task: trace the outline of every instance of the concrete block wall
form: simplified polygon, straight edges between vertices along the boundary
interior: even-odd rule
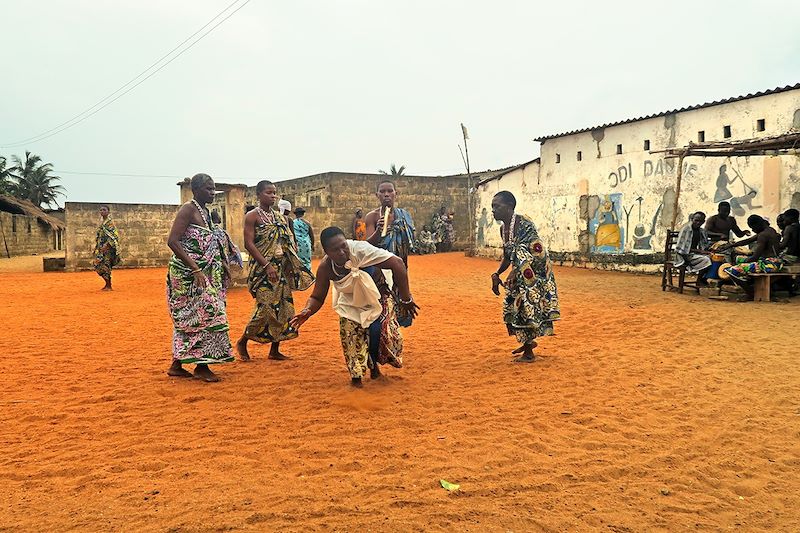
[[[365,214],[379,205],[375,192],[379,183],[388,177],[382,175],[332,172],[276,183],[279,195],[290,202],[293,207],[302,206],[307,210],[305,217],[311,224],[318,237],[320,230],[332,225],[340,226],[350,238],[351,224],[356,208],[363,208]],[[403,176],[394,179],[399,194],[396,205],[409,211],[419,232],[430,221],[433,213],[438,211],[442,205],[455,212],[456,247],[464,247],[468,241],[469,231],[467,200],[467,176],[434,177],[426,176]],[[248,188],[245,204],[257,205],[255,187]]]
[[[11,256],[31,255],[48,253],[56,250],[57,241],[54,231],[51,226],[40,221],[35,217],[4,212],[0,212],[0,227],[2,231],[0,235],[0,256],[7,258],[6,245]]]
[[[122,261],[118,268],[133,268],[162,266],[167,264],[172,253],[168,247],[166,241],[179,206],[168,204],[138,204],[67,202],[65,206],[65,218],[67,227],[65,240],[66,252],[66,271],[91,269],[97,229],[101,221],[98,209],[103,205],[108,205],[113,219],[120,233],[120,254]]]

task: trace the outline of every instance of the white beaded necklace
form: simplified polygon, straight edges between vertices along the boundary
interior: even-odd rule
[[[200,214],[201,217],[206,227],[211,227],[207,218],[204,210],[200,205],[195,199],[190,200],[195,206]]]
[[[275,217],[274,212],[270,208],[269,212],[268,212],[259,206],[256,209],[260,219],[264,225],[275,225]]]
[[[518,219],[518,215],[514,214],[513,213],[510,223],[508,227],[504,227],[505,230],[504,235],[504,243],[508,243],[515,236],[515,232]]]

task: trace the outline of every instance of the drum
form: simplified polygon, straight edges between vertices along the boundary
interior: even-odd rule
[[[720,279],[720,268],[725,262],[724,255],[721,260],[716,260],[712,254],[712,263],[710,268],[706,276],[707,279]]]
[[[726,272],[725,273],[725,269],[734,266],[729,263],[722,263],[722,264],[718,266],[717,279],[724,280],[728,280],[730,279],[730,275]],[[712,268],[713,270],[713,265]]]

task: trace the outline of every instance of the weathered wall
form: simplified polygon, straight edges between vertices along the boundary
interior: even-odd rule
[[[7,257],[6,246],[11,256],[41,254],[62,249],[61,240],[58,232],[52,229],[50,225],[42,223],[38,218],[29,216],[16,214],[0,211],[0,256]]]
[[[151,267],[165,265],[172,254],[166,243],[169,232],[179,206],[163,204],[116,204],[67,202],[65,206],[66,232],[65,244],[66,248],[66,271],[91,269],[97,229],[101,221],[98,209],[103,205],[108,205],[113,219],[120,233],[120,255],[122,259],[121,268]]]
[[[366,174],[330,172],[276,183],[279,195],[290,202],[294,208],[300,206],[307,210],[305,217],[311,224],[317,235],[326,226],[338,225],[350,236],[351,222],[357,207],[362,207],[365,214],[379,205],[375,192],[379,183],[388,177],[378,174]],[[456,247],[465,245],[468,237],[467,196],[467,177],[461,175],[442,177],[418,176],[403,176],[394,180],[399,192],[396,205],[405,208],[410,212],[418,230],[430,222],[432,214],[440,209],[442,205],[455,212]],[[244,201],[245,205],[258,205],[254,187],[249,187]],[[317,254],[322,253],[318,247]]]
[[[656,264],[672,219],[675,194],[676,160],[665,159],[648,151],[684,146],[698,140],[698,133],[703,130],[706,141],[723,140],[723,126],[731,126],[731,140],[777,135],[792,129],[796,111],[800,109],[800,90],[789,91],[546,140],[541,147],[541,162],[479,186],[478,221],[482,220],[482,210],[486,208],[491,219],[490,199],[497,190],[510,190],[518,197],[518,211],[531,217],[556,257],[568,257],[570,261],[598,263]],[[800,159],[794,156],[774,157],[709,158],[689,157],[684,162],[684,174],[679,202],[678,227],[684,223],[691,212],[702,210],[708,215],[715,213],[718,201],[729,200],[741,227],[745,227],[747,215],[760,214],[773,222],[780,211],[800,205]],[[484,224],[484,244],[478,252],[484,255],[497,255],[500,242],[496,229],[488,233]],[[758,131],[758,119],[765,120],[765,131]],[[645,150],[645,140],[650,141],[650,150]],[[622,145],[622,153],[617,155],[617,145]]]

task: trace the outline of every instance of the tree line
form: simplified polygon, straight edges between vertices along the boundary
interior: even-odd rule
[[[26,150],[24,158],[14,155],[8,159],[0,154],[0,194],[9,195],[22,200],[26,200],[41,208],[57,206],[57,198],[64,195],[66,189],[58,183],[61,178],[53,174],[53,164],[42,162],[41,157]]]

